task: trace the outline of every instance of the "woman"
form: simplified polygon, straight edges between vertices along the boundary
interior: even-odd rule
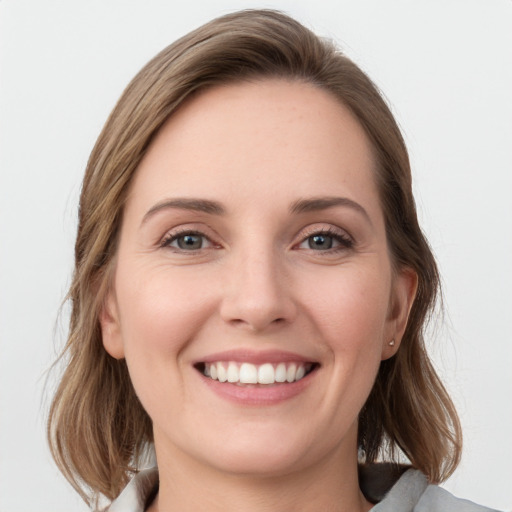
[[[439,281],[436,264],[416,219],[407,152],[399,130],[380,94],[362,71],[333,47],[290,18],[272,11],[245,11],[219,18],[177,41],[152,60],[129,85],[111,115],[90,157],[81,195],[75,273],[70,292],[73,308],[66,354],[69,360],[49,416],[49,440],[58,466],[91,506],[100,494],[113,501],[110,511],[232,510],[487,510],[455,499],[434,485],[452,474],[460,458],[461,436],[457,415],[425,352],[421,331],[434,305]],[[158,469],[139,472],[154,445]],[[405,458],[412,467],[397,464]]]

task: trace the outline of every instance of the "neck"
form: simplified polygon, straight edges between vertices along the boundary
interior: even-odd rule
[[[210,512],[244,510],[244,512],[254,512],[264,510],[268,512],[301,512],[321,510],[336,512],[367,512],[372,506],[364,497],[359,488],[357,466],[357,453],[354,447],[349,456],[336,450],[314,465],[284,474],[260,475],[250,475],[226,472],[204,465],[177,452],[164,454],[157,451],[160,479],[159,493],[147,512],[165,512],[176,510],[187,512],[206,510]]]

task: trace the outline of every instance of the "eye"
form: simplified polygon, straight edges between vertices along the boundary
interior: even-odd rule
[[[316,250],[324,250],[331,249],[334,243],[334,239],[332,236],[323,234],[317,234],[307,238],[308,248]]]
[[[351,238],[347,235],[340,232],[330,229],[326,230],[318,230],[308,235],[298,246],[299,249],[304,249],[322,252],[335,252],[337,251],[351,248],[354,244]]]
[[[171,233],[162,241],[161,246],[164,247],[169,247],[179,251],[190,252],[196,251],[210,247],[214,244],[203,234],[198,232],[186,231],[188,232]]]

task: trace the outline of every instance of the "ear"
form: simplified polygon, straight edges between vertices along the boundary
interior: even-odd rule
[[[383,342],[381,359],[384,360],[394,356],[398,350],[408,322],[409,314],[415,299],[418,283],[418,277],[415,271],[410,268],[403,268],[394,277],[387,329],[387,334]]]
[[[124,358],[124,345],[122,339],[117,302],[113,291],[109,291],[103,304],[100,313],[99,318],[101,329],[103,346],[110,355],[116,359],[120,359]]]

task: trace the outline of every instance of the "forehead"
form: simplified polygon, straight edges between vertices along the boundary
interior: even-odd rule
[[[311,84],[281,80],[266,80],[218,86],[203,91],[188,101],[170,118],[157,135],[139,166],[132,188],[132,196],[143,202],[155,201],[158,196],[197,196],[218,199],[238,197],[241,202],[262,198],[266,202],[272,199],[296,200],[296,196],[334,195],[359,196],[358,201],[369,201],[371,194],[377,195],[374,180],[374,162],[370,143],[362,127],[346,107],[330,93]]]

